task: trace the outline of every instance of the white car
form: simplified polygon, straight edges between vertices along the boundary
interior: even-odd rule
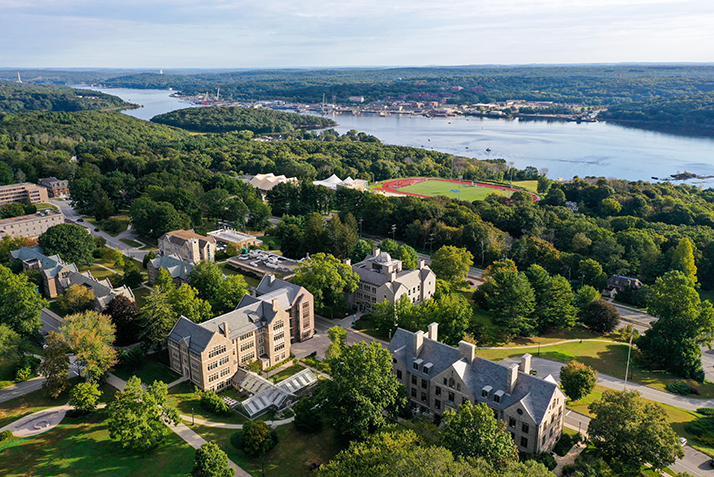
[[[683,437],[680,437],[680,444],[682,447],[686,446],[687,442],[687,439]]]

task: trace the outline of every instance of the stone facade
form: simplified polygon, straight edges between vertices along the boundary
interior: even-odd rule
[[[432,322],[426,334],[422,331],[411,332],[398,328],[388,348],[392,355],[394,375],[406,387],[413,409],[438,418],[446,411],[455,409],[468,400],[474,404],[483,403],[493,410],[495,418],[505,422],[518,450],[529,453],[550,451],[562,433],[566,398],[551,375],[543,379],[531,375],[531,355],[527,354],[522,357],[520,363],[506,366],[475,356],[475,345],[461,340],[457,349],[437,341],[438,324]]]
[[[416,270],[404,268],[401,260],[394,259],[386,252],[382,252],[377,248],[361,262],[352,266],[353,271],[359,275],[361,281],[356,291],[348,295],[348,301],[349,305],[361,311],[373,311],[375,304],[386,300],[392,303],[400,299],[401,295],[407,295],[411,303],[416,304],[429,300],[434,295],[436,284],[436,275],[421,259]]]
[[[200,235],[191,230],[179,230],[164,234],[158,241],[161,255],[176,255],[181,260],[189,263],[195,265],[204,260],[215,261],[216,243],[214,238]]]
[[[68,184],[68,180],[60,180],[54,177],[50,177],[48,178],[44,178],[39,180],[39,184],[44,187],[48,189],[50,197],[68,197],[70,193]]]
[[[13,237],[25,237],[33,239],[37,238],[45,232],[51,227],[65,222],[65,217],[61,212],[51,211],[41,212],[34,214],[0,220],[0,238],[6,235]]]

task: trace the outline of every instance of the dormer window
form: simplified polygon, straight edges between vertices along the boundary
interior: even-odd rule
[[[486,387],[482,388],[482,392],[481,394],[483,398],[487,398],[492,389],[492,387],[490,386],[484,386]]]
[[[500,390],[494,393],[494,397],[493,398],[494,402],[499,403],[500,403],[504,394],[505,394],[504,391]]]
[[[433,366],[433,364],[432,363],[428,363],[424,365],[423,370],[424,374],[429,374]]]
[[[418,359],[414,361],[413,365],[413,369],[417,370],[417,371],[419,370],[421,365],[423,362],[423,360],[422,359]]]

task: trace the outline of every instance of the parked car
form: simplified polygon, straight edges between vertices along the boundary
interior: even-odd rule
[[[94,228],[94,232],[99,232],[100,230],[98,228]]]
[[[687,439],[683,437],[680,437],[680,444],[682,447],[686,446],[687,442]]]
[[[84,222],[84,219],[80,218],[78,220],[77,218],[77,222]]]

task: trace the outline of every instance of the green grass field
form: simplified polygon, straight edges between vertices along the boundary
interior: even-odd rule
[[[482,200],[492,193],[502,196],[510,197],[511,192],[498,189],[462,184],[461,185],[453,183],[434,180],[430,180],[421,183],[399,188],[399,192],[406,192],[429,196],[435,196],[442,195],[448,197],[467,201]],[[460,190],[461,194],[452,192],[450,190]]]

